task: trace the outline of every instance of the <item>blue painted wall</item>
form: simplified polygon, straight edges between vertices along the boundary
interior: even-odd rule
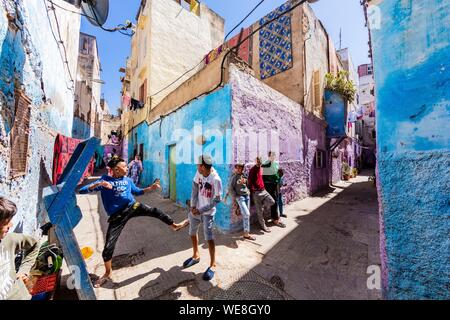
[[[381,221],[381,244],[383,275],[383,292],[385,297],[391,299],[450,299],[450,291],[450,149],[450,2],[446,0],[434,0],[414,1],[386,0],[378,3],[381,19],[381,29],[372,28],[377,107],[377,139],[378,175]]]
[[[327,90],[325,90],[325,105],[324,111],[325,119],[328,124],[327,131],[327,137],[340,137],[346,135],[345,127],[346,123],[346,104],[343,98],[340,94]]]
[[[82,139],[84,140],[89,138],[92,136],[91,132],[91,128],[89,124],[81,119],[77,117],[74,117],[73,120],[72,133],[72,137],[78,139]]]
[[[13,220],[13,231],[39,235],[39,223],[45,223],[42,218],[46,215],[40,210],[40,202],[42,198],[42,188],[52,183],[49,178],[52,174],[54,140],[58,132],[70,137],[72,130],[74,96],[71,89],[67,66],[59,50],[60,44],[54,39],[55,24],[51,30],[49,19],[53,12],[47,12],[47,4],[43,1],[13,0],[2,0],[0,4],[0,195],[14,201],[19,209]],[[14,97],[14,90],[19,88],[31,99],[31,108],[28,165],[25,175],[14,179],[10,179],[10,134],[14,119],[15,104]],[[66,47],[68,64],[73,75],[76,71],[79,39],[80,16],[60,9],[57,14],[62,35]]]
[[[229,133],[231,139],[231,87],[227,84],[224,88],[207,96],[194,101],[173,113],[150,125],[144,123],[133,129],[128,136],[128,153],[132,156],[135,145],[144,144],[144,171],[141,178],[142,185],[147,186],[153,182],[155,178],[160,178],[164,196],[169,196],[169,172],[168,168],[169,158],[169,146],[177,144],[178,157],[188,160],[187,163],[180,163],[176,165],[177,179],[176,185],[177,195],[177,202],[184,206],[191,195],[192,180],[197,170],[194,160],[194,147],[202,148],[193,141],[199,136],[195,135],[193,129],[196,122],[201,123],[206,142],[202,147],[206,154],[215,145],[221,146],[220,150],[210,155],[219,159],[223,159],[222,163],[214,165],[222,180],[225,196],[225,191],[230,175],[230,167],[227,163],[231,158],[232,148],[225,143],[225,139],[220,143],[220,139],[208,134],[207,129],[217,130],[225,137]],[[230,208],[222,202],[218,207],[215,219],[217,227],[223,231],[230,231]],[[183,141],[188,141],[191,147],[191,155],[187,157],[180,152]],[[193,139],[183,140],[189,134],[195,137]],[[137,142],[134,137],[137,132]]]

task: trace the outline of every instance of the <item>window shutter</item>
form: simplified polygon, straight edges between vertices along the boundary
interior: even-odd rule
[[[17,90],[16,95],[15,118],[13,127],[11,133],[11,151],[10,174],[12,177],[16,177],[25,175],[27,170],[29,139],[30,122],[31,112],[31,100],[22,92]]]

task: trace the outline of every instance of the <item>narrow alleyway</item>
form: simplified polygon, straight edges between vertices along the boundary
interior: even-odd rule
[[[342,182],[315,196],[293,203],[287,207],[286,229],[272,227],[272,233],[264,234],[255,229],[256,242],[242,241],[240,235],[217,235],[218,272],[214,280],[209,283],[202,280],[201,276],[209,262],[206,245],[201,247],[202,262],[192,268],[183,270],[181,264],[191,253],[190,240],[185,229],[175,233],[158,220],[147,218],[137,218],[129,222],[119,240],[113,261],[115,271],[112,282],[95,291],[98,299],[316,299],[380,299],[380,291],[367,289],[367,266],[379,264],[379,244],[377,198],[373,182],[368,182],[368,175],[363,174],[348,182]],[[95,254],[87,261],[88,269],[91,274],[101,275],[103,271],[101,256],[107,224],[99,195],[77,195],[79,205],[83,213],[83,219],[75,230],[80,246],[91,246]],[[167,212],[177,221],[184,219],[186,210],[155,194],[140,197],[140,201],[156,206]]]

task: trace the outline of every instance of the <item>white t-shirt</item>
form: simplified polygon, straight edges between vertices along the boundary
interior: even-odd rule
[[[198,184],[198,198],[197,209],[201,209],[214,203],[214,199],[217,198],[221,201],[222,191],[222,182],[219,175],[213,167],[210,174],[208,177],[205,177],[197,171],[193,181]],[[213,215],[216,211],[216,207],[215,207],[201,214],[205,215]]]

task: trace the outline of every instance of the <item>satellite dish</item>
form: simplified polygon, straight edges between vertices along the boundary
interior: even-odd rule
[[[81,7],[83,12],[90,23],[96,26],[102,26],[106,21],[108,17],[109,9],[109,0],[81,0]]]

